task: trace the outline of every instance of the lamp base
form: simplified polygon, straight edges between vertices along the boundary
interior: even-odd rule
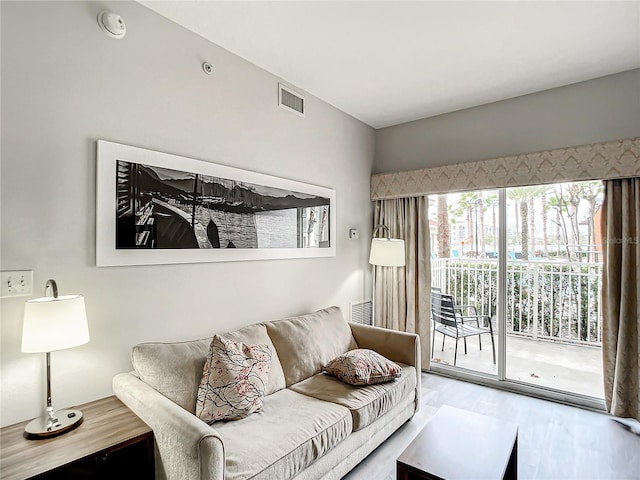
[[[28,423],[25,427],[24,436],[28,439],[41,439],[53,437],[60,435],[72,430],[80,425],[83,420],[83,416],[82,411],[70,409],[55,411],[52,416],[46,415],[37,418]]]

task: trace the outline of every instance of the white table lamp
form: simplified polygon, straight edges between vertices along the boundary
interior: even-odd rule
[[[50,352],[70,348],[84,344],[89,341],[89,336],[84,297],[80,295],[71,295],[59,296],[55,280],[48,280],[45,287],[45,296],[48,289],[52,289],[53,296],[47,296],[27,301],[25,305],[22,341],[22,352],[29,353],[46,353],[47,379],[47,413],[42,416],[31,421],[25,428],[25,435],[29,438],[43,438],[55,436],[67,432],[80,425],[83,417],[79,410],[61,410],[54,412],[51,399],[51,369]]]

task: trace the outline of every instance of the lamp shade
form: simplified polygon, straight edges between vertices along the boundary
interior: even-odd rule
[[[81,345],[89,341],[89,334],[84,299],[83,295],[68,295],[56,297],[45,297],[29,300],[25,304],[22,341],[22,352],[29,353],[41,353],[65,349]]]
[[[405,249],[404,240],[399,239],[373,238],[372,240],[369,260],[369,264],[383,266],[405,266]]]

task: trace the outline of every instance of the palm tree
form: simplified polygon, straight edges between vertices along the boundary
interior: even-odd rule
[[[497,194],[492,194],[487,197],[484,204],[492,208],[492,221],[493,243],[493,251],[497,251],[497,239],[498,237],[497,232],[496,211],[496,207],[498,204],[498,198]]]
[[[547,188],[543,186],[528,186],[523,187],[508,189],[508,194],[511,199],[515,201],[517,207],[518,203],[520,207],[516,209],[520,215],[520,242],[522,250],[522,258],[526,261],[529,257],[529,252],[532,239],[535,243],[535,199],[540,197],[545,198]],[[546,226],[543,226],[543,235],[546,239]],[[543,223],[546,223],[546,215],[543,213]],[[543,204],[543,210],[544,212],[544,202]]]
[[[529,231],[528,218],[529,214],[528,209],[528,204],[526,199],[520,201],[521,229],[521,242],[522,260],[528,260],[529,242]]]
[[[582,196],[588,205],[587,221],[588,229],[588,240],[587,242],[589,246],[588,250],[587,261],[595,261],[597,260],[596,256],[597,254],[591,246],[595,243],[595,227],[594,218],[602,203],[603,186],[601,182],[595,181],[581,182],[582,190]]]
[[[453,213],[458,216],[466,215],[467,223],[467,240],[470,240],[468,245],[474,245],[476,239],[474,236],[473,209],[477,204],[478,194],[474,192],[464,192],[459,196],[455,209],[454,207]],[[475,253],[477,257],[477,251]]]
[[[543,240],[545,244],[545,254],[546,252],[546,214],[545,210],[546,206],[546,202],[547,186],[532,186],[528,187],[524,187],[526,192],[528,193],[529,210],[528,214],[529,218],[529,230],[534,250],[536,246],[535,231],[536,233],[535,199],[540,198],[542,207],[542,218]]]
[[[570,183],[566,189],[567,195],[567,214],[569,218],[573,238],[573,242],[578,253],[578,261],[582,261],[582,256],[580,252],[581,247],[581,243],[578,214],[580,204],[582,200],[583,186],[579,183]]]
[[[509,198],[514,201],[516,210],[520,215],[520,230],[519,234],[522,253],[522,259],[528,260],[529,242],[528,208],[527,201],[530,193],[527,191],[527,187],[522,187],[520,188],[512,188],[507,190]],[[516,228],[518,224],[516,219]]]
[[[529,242],[534,250],[536,245],[535,240],[535,199],[538,195],[530,195],[528,198],[528,214],[529,226],[530,242]]]
[[[554,196],[549,199],[549,205],[556,210],[556,218],[555,222],[557,227],[557,232],[558,252],[560,249],[560,242],[563,241],[566,251],[568,260],[571,261],[572,259],[571,251],[569,247],[569,239],[567,226],[565,216],[569,209],[567,200],[565,196],[565,190],[563,184],[554,185],[553,192]]]
[[[548,217],[547,192],[546,187],[544,192],[541,196],[542,224],[543,244],[543,248],[544,256],[547,257],[548,255],[548,233],[547,229]]]
[[[486,207],[483,198],[483,193],[479,191],[475,206],[476,212],[476,217],[479,224],[479,230],[480,250],[476,256],[481,253],[480,257],[484,257],[486,252],[485,226],[484,223],[484,214]],[[479,217],[478,214],[478,210],[479,212]]]
[[[439,258],[449,258],[450,254],[450,231],[447,198],[447,194],[442,194],[437,196],[437,234],[438,248],[437,253]]]

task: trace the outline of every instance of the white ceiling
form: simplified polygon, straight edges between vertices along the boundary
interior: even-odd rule
[[[375,128],[380,128],[574,83],[640,67],[640,1],[505,1],[501,2],[479,1],[349,1],[176,1],[139,0],[142,4],[281,78],[286,82],[318,97]]]

